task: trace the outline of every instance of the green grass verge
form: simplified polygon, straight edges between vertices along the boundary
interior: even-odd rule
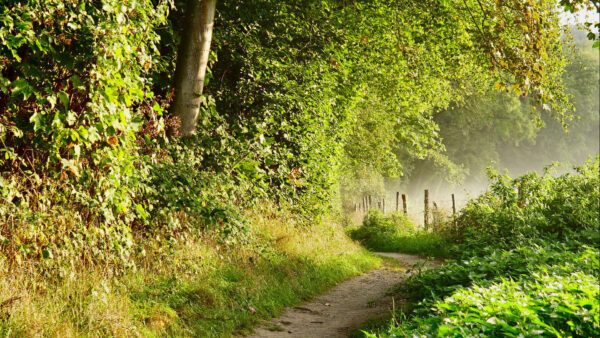
[[[212,274],[206,274],[194,280],[179,281],[175,278],[168,276],[161,276],[152,280],[147,285],[143,278],[138,277],[133,283],[134,289],[131,295],[137,318],[144,321],[152,320],[147,309],[160,308],[159,317],[169,316],[169,312],[175,314],[175,320],[165,332],[172,336],[192,335],[221,336],[233,333],[248,333],[260,320],[278,315],[284,307],[296,305],[302,301],[321,293],[341,280],[357,274],[374,266],[374,260],[371,256],[360,254],[344,254],[333,257],[292,257],[276,252],[267,260],[244,266],[241,262],[225,264]]]
[[[220,337],[248,333],[262,320],[278,315],[284,307],[292,306],[323,292],[328,288],[345,279],[381,265],[382,260],[354,243],[344,235],[341,226],[333,222],[325,222],[309,228],[296,228],[284,219],[262,219],[257,217],[253,224],[251,240],[247,244],[228,247],[209,237],[195,239],[173,248],[170,253],[156,254],[139,260],[137,270],[125,271],[121,276],[114,276],[100,268],[82,269],[62,278],[47,278],[31,275],[26,271],[16,271],[12,274],[0,276],[0,304],[14,297],[20,297],[0,309],[0,337],[41,336],[142,336],[146,337],[171,336],[195,336]]]
[[[384,252],[400,252],[427,256],[446,257],[450,254],[448,241],[444,235],[440,233],[418,230],[415,227],[405,216],[399,213],[394,213],[385,215],[377,210],[371,210],[366,216],[362,225],[348,228],[346,231],[351,238],[359,242],[370,250]]]

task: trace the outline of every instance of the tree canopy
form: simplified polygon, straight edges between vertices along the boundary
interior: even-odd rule
[[[0,2],[0,185],[0,214],[26,223],[28,219],[40,220],[34,231],[2,229],[3,236],[19,239],[2,245],[16,248],[27,242],[25,255],[37,255],[50,247],[68,252],[73,242],[35,241],[37,234],[52,231],[39,215],[70,213],[77,219],[70,227],[71,238],[92,238],[105,244],[111,254],[94,252],[90,255],[124,261],[133,249],[132,228],[148,234],[163,229],[179,232],[186,216],[201,216],[196,227],[219,226],[226,233],[244,231],[239,211],[267,200],[306,216],[328,207],[334,183],[366,178],[366,172],[397,177],[417,159],[429,158],[458,175],[461,169],[447,157],[435,114],[495,91],[514,104],[526,96],[536,112],[568,123],[571,105],[561,80],[566,63],[556,1],[442,0],[308,1],[253,0],[242,3],[221,1],[217,5],[212,49],[195,136],[181,140],[169,138],[166,131],[180,121],[166,113],[171,105],[177,47],[181,42],[185,1],[158,0],[128,1],[106,0],[94,1],[21,0]],[[506,115],[506,121],[528,119],[519,109],[497,112],[482,119]],[[463,114],[465,119],[477,119],[477,112]],[[85,228],[76,227],[76,223],[91,224]]]

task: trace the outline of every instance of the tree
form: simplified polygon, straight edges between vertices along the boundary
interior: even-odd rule
[[[561,0],[560,3],[563,8],[565,12],[575,13],[580,12],[595,12],[597,16],[600,12],[600,0]],[[587,32],[587,39],[594,41],[593,46],[595,48],[600,48],[600,40],[598,40],[600,37],[600,24],[597,20],[594,22],[592,22],[588,19],[593,19],[594,16],[586,18],[586,21],[583,26]]]
[[[181,124],[177,130],[173,130],[173,135],[189,136],[195,134],[196,124],[200,106],[202,102],[202,95],[211,42],[216,4],[217,0],[189,0],[187,7],[183,35],[178,52],[176,70],[174,82],[175,94],[174,101],[171,109],[173,114],[180,119]]]
[[[453,105],[435,115],[434,119],[440,128],[440,136],[446,149],[445,153],[451,161],[466,168],[466,180],[454,182],[445,175],[444,168],[436,167],[430,159],[415,161],[414,168],[407,178],[409,192],[420,192],[424,186],[434,193],[448,188],[453,183],[460,183],[468,189],[476,189],[486,186],[485,167],[493,163],[496,168],[509,170],[511,175],[519,175],[532,170],[541,170],[543,166],[555,161],[578,163],[585,161],[590,155],[597,153],[599,148],[598,125],[599,98],[598,100],[598,55],[592,48],[592,42],[588,43],[585,31],[571,27],[577,43],[572,53],[567,53],[569,62],[562,77],[566,92],[571,96],[576,116],[567,129],[551,114],[541,114],[532,107],[533,101],[516,95],[510,92],[494,93],[491,88],[483,95],[470,96],[461,103]]]

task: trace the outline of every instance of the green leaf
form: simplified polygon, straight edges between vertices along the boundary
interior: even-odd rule
[[[31,116],[30,120],[34,125],[34,131],[37,131],[43,128],[44,124],[45,117],[42,113],[38,112],[36,112]]]
[[[24,100],[26,100],[33,94],[34,90],[25,79],[21,78],[16,80],[11,83],[12,90],[11,95],[14,96],[21,94],[23,95]]]
[[[58,99],[60,103],[64,106],[65,110],[68,110],[69,106],[69,97],[67,93],[63,91],[61,91],[56,95],[58,95]]]

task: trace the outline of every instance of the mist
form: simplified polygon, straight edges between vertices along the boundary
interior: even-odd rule
[[[449,174],[449,169],[439,165],[432,159],[419,160],[411,162],[402,176],[394,178],[384,177],[370,177],[367,182],[360,182],[362,195],[372,195],[372,208],[382,207],[385,199],[386,212],[396,211],[396,193],[407,195],[408,217],[417,224],[423,224],[424,190],[429,190],[430,209],[435,203],[442,213],[451,214],[453,193],[458,211],[470,199],[487,190],[489,186],[486,171],[488,167],[511,177],[516,177],[529,172],[543,173],[545,168],[557,162],[564,163],[553,166],[550,173],[559,174],[572,170],[569,164],[579,165],[598,153],[600,148],[600,123],[599,58],[598,49],[593,49],[584,32],[572,26],[574,50],[569,54],[570,62],[562,79],[567,91],[572,97],[574,119],[562,122],[556,115],[539,112],[531,100],[507,92],[471,98],[464,103],[452,107],[435,115],[434,120],[440,127],[440,136],[446,149],[444,154],[456,167],[454,175]],[[354,209],[354,203],[362,204],[361,197],[353,197],[346,206]],[[360,205],[361,210],[355,218],[359,221],[363,211]],[[400,198],[398,211],[402,211],[402,203]]]

